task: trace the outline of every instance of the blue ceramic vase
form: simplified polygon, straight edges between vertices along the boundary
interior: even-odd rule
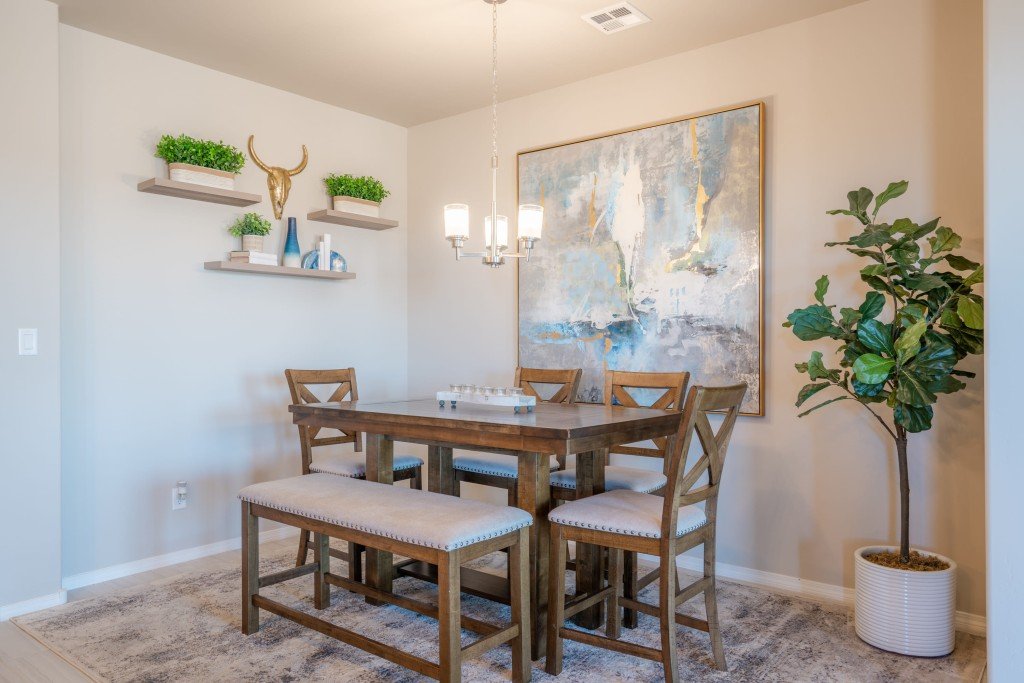
[[[302,255],[298,244],[296,218],[294,217],[288,217],[288,230],[282,262],[283,266],[297,268],[301,267]]]

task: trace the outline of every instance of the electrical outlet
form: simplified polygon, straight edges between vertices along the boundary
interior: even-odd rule
[[[186,508],[188,503],[188,486],[186,481],[180,481],[172,488],[171,493],[172,510],[178,510]]]

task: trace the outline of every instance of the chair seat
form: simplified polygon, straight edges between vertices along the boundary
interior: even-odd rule
[[[588,497],[561,505],[549,513],[549,520],[555,524],[610,532],[625,535],[653,538],[661,538],[661,525],[665,499],[654,495],[625,490],[615,490]],[[703,510],[693,505],[680,507],[676,531],[677,538],[698,529],[708,522]]]
[[[628,490],[643,493],[651,493],[664,487],[667,483],[667,478],[663,473],[618,466],[606,466],[605,471],[605,491],[622,490]],[[552,487],[572,490],[576,489],[576,469],[571,469],[551,473],[550,482]]]
[[[345,477],[362,478],[366,477],[365,455],[360,453],[344,453],[325,456],[318,456],[310,465],[310,472],[328,474]],[[393,471],[400,471],[422,466],[424,461],[416,456],[406,455],[395,455],[393,461]]]
[[[493,504],[412,489],[325,474],[311,474],[257,484],[245,488],[238,494],[241,500],[342,527],[425,547],[448,551],[464,547],[529,526],[533,522],[530,514],[515,507]]]
[[[462,471],[471,472],[515,479],[518,477],[518,460],[516,456],[482,452],[469,455],[461,455],[453,458],[453,469]],[[557,470],[560,466],[556,457],[550,456],[550,470]]]

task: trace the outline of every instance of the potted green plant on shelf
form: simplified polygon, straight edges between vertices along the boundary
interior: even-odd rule
[[[155,155],[168,163],[168,176],[170,180],[197,184],[225,189],[234,189],[236,176],[244,165],[245,158],[242,152],[236,148],[221,142],[195,139],[183,134],[176,137],[164,134],[157,144]]]
[[[333,208],[337,211],[343,211],[367,216],[380,217],[380,202],[391,194],[379,179],[368,176],[357,177],[347,174],[341,175],[330,175],[324,178],[324,182],[328,195],[333,198]]]
[[[249,252],[263,252],[264,238],[271,231],[272,225],[269,220],[254,212],[249,212],[240,217],[230,226],[229,231],[233,236],[241,237],[241,250]]]
[[[886,650],[920,656],[943,656],[954,649],[955,562],[938,554],[916,551],[910,545],[908,449],[909,435],[932,428],[933,407],[939,396],[961,391],[975,374],[956,367],[966,356],[983,353],[983,298],[973,290],[983,282],[983,266],[956,253],[963,240],[952,229],[939,225],[939,218],[920,224],[904,217],[887,224],[876,219],[883,205],[907,192],[907,181],[893,182],[876,197],[866,187],[848,193],[849,208],[827,212],[857,218],[863,229],[843,242],[829,242],[825,246],[844,246],[851,254],[868,260],[859,277],[870,289],[858,307],[836,307],[825,302],[830,282],[826,274],[815,282],[814,304],[791,312],[785,325],[801,340],[813,341],[826,338],[838,341],[838,367],[828,367],[821,351],[812,351],[808,362],[796,364],[797,371],[808,375],[811,382],[799,389],[797,408],[826,390],[836,394],[800,413],[800,418],[834,402],[857,401],[894,441],[899,475],[900,503],[900,546],[866,546],[855,551],[855,632],[866,642]]]

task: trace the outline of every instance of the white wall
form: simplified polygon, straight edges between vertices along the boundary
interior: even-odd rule
[[[236,493],[246,483],[299,473],[298,441],[286,410],[289,400],[282,372],[286,367],[357,367],[362,398],[400,398],[406,396],[406,129],[62,25],[60,29],[62,266],[64,446],[64,577],[239,536]],[[263,204],[245,209],[138,193],[135,184],[166,170],[152,152],[159,136],[166,131],[225,141],[244,149],[248,134],[255,133],[257,152],[266,162],[289,167],[299,163],[301,143],[309,148],[309,166],[296,178],[284,214],[298,216],[301,247],[306,251],[326,228],[358,277],[352,281],[328,281],[203,271],[203,261],[222,259],[238,243],[225,230],[240,212],[253,209],[273,219],[263,172],[248,161],[237,188],[264,195]],[[329,206],[320,179],[330,171],[377,175],[392,191],[383,212],[403,226],[380,233],[305,221],[307,211]],[[193,498],[187,510],[171,512],[170,489],[178,479],[189,481]],[[282,251],[284,234],[283,220],[269,237],[268,250]],[[34,245],[32,262],[47,264],[47,250]]]
[[[5,259],[0,275],[0,431],[3,435],[0,460],[0,616],[11,613],[12,604],[57,594],[60,589],[60,329],[59,210],[57,6],[38,0],[3,0],[0,4],[0,78],[0,208]],[[17,328],[39,329],[39,356],[17,356]]]
[[[1024,640],[1021,636],[1020,617],[1024,600],[1024,555],[1020,527],[1024,514],[1021,484],[1024,480],[1024,461],[1020,448],[1018,396],[1024,380],[1018,342],[1024,331],[1020,316],[1024,288],[1020,275],[1020,256],[1024,251],[1024,237],[1020,216],[1020,160],[1024,155],[1024,137],[1020,130],[1018,113],[1024,104],[1024,83],[1021,78],[1021,63],[1024,58],[1020,35],[1024,27],[1024,6],[1017,0],[985,0],[985,133],[987,310],[986,323],[987,348],[986,367],[993,370],[986,387],[987,419],[987,451],[988,635],[988,676],[993,683],[1008,683],[1024,679]]]
[[[889,180],[910,179],[911,191],[893,209],[923,220],[939,215],[965,237],[965,255],[978,259],[982,251],[981,74],[980,6],[956,0],[874,0],[836,12],[504,103],[500,110],[501,205],[514,207],[516,151],[757,99],[767,102],[766,279],[766,418],[742,418],[733,440],[720,510],[719,559],[726,563],[836,585],[852,586],[852,551],[862,544],[896,539],[898,503],[892,443],[856,408],[841,404],[799,421],[792,403],[805,378],[792,369],[814,349],[779,326],[790,311],[810,302],[814,280],[823,272],[833,273],[833,300],[862,301],[853,256],[822,246],[825,241],[849,234],[850,224],[825,216],[825,210],[845,206],[845,192],[862,184],[881,190]],[[489,110],[478,110],[410,129],[409,345],[410,393],[423,396],[453,381],[510,383],[516,356],[514,267],[492,271],[472,262],[456,264],[442,235],[441,206],[447,202],[468,201],[480,221],[488,203]],[[959,610],[984,613],[982,381],[978,380],[965,392],[940,403],[934,431],[912,440],[912,542],[951,556],[959,563]]]

